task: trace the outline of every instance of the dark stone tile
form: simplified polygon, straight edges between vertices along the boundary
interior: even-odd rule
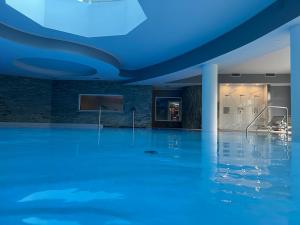
[[[132,127],[132,114],[130,110],[133,106],[136,108],[136,127],[151,127],[152,115],[152,86],[134,86],[124,85],[118,82],[96,81],[55,81],[20,77],[6,76],[0,76],[0,122],[44,122],[67,123],[98,123],[98,112],[79,112],[79,102],[78,100],[79,94],[116,94],[124,96],[124,112],[120,113],[107,112],[103,112],[102,120],[103,126],[118,127]]]

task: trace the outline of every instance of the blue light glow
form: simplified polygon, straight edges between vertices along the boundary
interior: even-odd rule
[[[27,1],[11,0],[6,0],[6,3],[13,8],[42,26],[52,29],[81,36],[90,37],[110,36],[125,35],[144,22],[147,18],[138,0],[134,0],[86,1],[72,1],[50,0],[31,0]]]
[[[27,196],[17,202],[30,202],[34,201],[51,200],[62,200],[65,202],[86,202],[96,200],[100,200],[111,199],[109,200],[118,199],[122,199],[124,198],[122,194],[116,193],[110,193],[102,191],[97,192],[81,191],[75,188],[71,189],[57,190],[49,190],[38,192],[36,192]]]

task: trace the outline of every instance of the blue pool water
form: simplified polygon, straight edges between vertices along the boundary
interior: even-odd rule
[[[136,130],[134,134],[131,129],[103,129],[100,134],[96,130],[86,129],[0,128],[0,225],[150,225],[217,225],[221,224],[266,225],[300,225],[300,147],[296,144],[291,144],[282,139],[270,136],[252,135],[246,139],[243,133],[220,133],[218,138],[191,131],[147,130]]]

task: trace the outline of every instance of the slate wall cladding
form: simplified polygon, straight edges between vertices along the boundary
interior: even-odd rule
[[[202,91],[201,86],[189,86],[191,87],[186,87],[183,89],[182,102],[183,102],[182,123],[183,128],[190,129],[200,129],[201,127],[201,117],[202,97]]]
[[[79,94],[101,94],[124,95],[124,112],[102,112],[102,123],[108,127],[132,127],[132,116],[131,107],[136,107],[135,127],[151,127],[152,115],[151,113],[152,109],[152,86],[139,86],[123,85],[117,82],[91,81],[53,81],[52,96],[52,123],[98,123],[98,112],[79,112],[79,100],[78,98]]]
[[[156,97],[173,97],[182,98],[182,90],[155,90],[153,91],[152,104],[152,127],[157,128],[182,128],[182,122],[178,122],[156,121],[155,118],[155,103]]]
[[[124,96],[124,112],[103,112],[102,117],[102,122],[104,126],[115,127],[132,127],[132,114],[130,109],[134,106],[136,109],[136,127],[151,127],[152,117],[152,86],[135,86],[123,85],[117,82],[91,81],[56,81],[8,76],[0,76],[0,122],[28,122],[47,123],[51,122],[56,123],[87,123],[98,124],[98,112],[79,112],[79,94],[115,94]]]
[[[48,80],[44,80],[28,78],[20,77],[4,76],[0,76],[0,122],[50,122],[51,118],[51,96],[52,82]]]

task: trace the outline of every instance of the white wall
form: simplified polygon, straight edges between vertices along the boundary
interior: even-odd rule
[[[267,86],[263,84],[261,85],[243,85],[225,84],[219,86],[219,130],[245,130],[249,123],[256,117],[267,104]],[[263,116],[259,122],[263,124],[267,118]]]

